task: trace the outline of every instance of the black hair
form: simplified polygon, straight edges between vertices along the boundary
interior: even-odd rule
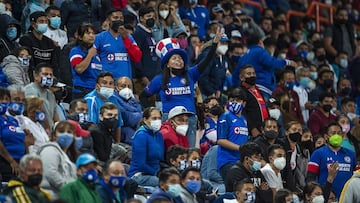
[[[328,133],[329,129],[333,126],[338,126],[342,131],[342,128],[340,124],[338,122],[334,121],[332,122],[331,122],[326,126],[325,130],[326,134],[328,134],[330,136]]]
[[[348,97],[346,97],[342,99],[341,102],[341,106],[343,106],[350,102],[356,103],[354,98]]]
[[[166,160],[169,165],[171,165],[171,159],[173,160],[177,160],[176,159],[179,155],[186,154],[187,154],[188,151],[189,150],[179,145],[174,145],[170,147],[169,147],[166,153]]]
[[[182,172],[181,176],[181,180],[184,180],[189,172],[196,172],[200,174],[200,178],[201,176],[200,169],[193,167],[189,167],[187,168]]]
[[[256,45],[260,42],[262,37],[258,34],[252,33],[254,34],[248,35],[247,41],[247,45],[249,46]]]
[[[274,155],[275,151],[275,150],[279,149],[283,149],[285,151],[284,147],[279,144],[274,144],[270,145],[267,149],[267,152],[269,157]]]
[[[50,14],[48,13],[52,10],[56,10],[60,11],[60,7],[59,9],[58,7],[54,5],[52,5],[48,6],[45,10],[45,13],[48,14]]]
[[[142,118],[140,122],[140,125],[144,125],[145,124],[144,119],[148,119],[150,116],[152,111],[156,110],[160,112],[160,115],[162,115],[161,111],[155,107],[149,107],[145,109],[144,109]]]
[[[112,14],[113,13],[115,12],[119,12],[123,13],[121,9],[118,9],[113,8],[109,9],[106,13],[106,18],[109,18]]]
[[[35,74],[37,74],[41,72],[42,68],[49,68],[53,70],[52,66],[51,65],[51,64],[44,62],[40,62],[42,63],[37,64],[34,69]]]
[[[229,100],[231,98],[236,99],[234,98],[239,99],[245,101],[246,99],[246,92],[240,88],[235,88],[232,90],[231,91],[228,96]]]
[[[154,8],[150,7],[141,7],[138,12],[139,17],[141,17],[149,13],[154,12],[155,14],[155,12]]]
[[[75,99],[70,102],[69,106],[69,110],[74,111],[75,111],[75,109],[77,105],[78,102],[85,103],[87,103],[85,99],[81,98],[77,99]]]
[[[240,72],[239,76],[243,75],[246,69],[251,68],[255,69],[254,68],[251,64],[247,64],[245,65],[240,68]]]
[[[31,49],[25,46],[21,46],[16,48],[13,50],[13,55],[18,57],[19,56],[21,51],[26,50],[28,51],[29,55],[32,55],[32,53]]]
[[[240,146],[240,151],[241,157],[240,161],[243,162],[245,159],[245,157],[251,157],[253,155],[261,154],[262,152],[262,151],[259,145],[254,142],[248,142]]]
[[[244,185],[247,184],[255,184],[250,180],[252,179],[246,178],[243,179],[239,181],[235,181],[233,187],[233,191],[241,191]]]
[[[322,186],[318,183],[314,181],[312,181],[308,182],[305,186],[303,191],[303,195],[304,199],[306,199],[306,195],[311,196],[312,193],[315,189],[317,187],[321,188],[321,190],[323,190]]]
[[[109,175],[109,171],[110,165],[114,162],[118,162],[122,164],[121,161],[115,159],[111,159],[107,161],[104,166],[102,172],[103,170],[103,175]],[[125,170],[124,173],[125,175]]]
[[[334,98],[335,95],[333,93],[327,92],[322,92],[324,93],[320,94],[319,99],[320,102],[323,102],[325,98],[329,97]]]
[[[98,75],[96,79],[96,83],[98,84],[101,78],[108,77],[106,76],[111,77],[114,79],[114,77],[112,73],[107,71],[102,71],[104,72],[100,72]]]
[[[7,89],[3,87],[0,87],[0,99],[4,99],[5,96],[8,96],[9,100],[11,98],[10,93],[11,92]]]
[[[282,189],[278,190],[275,194],[274,199],[274,203],[286,203],[286,197],[292,194],[293,193],[289,190],[287,189]]]
[[[187,152],[187,156],[188,154],[187,159],[188,159],[193,152],[197,152],[201,157],[201,153],[199,148],[189,148]]]
[[[277,40],[271,37],[267,37],[267,38],[263,40],[264,46],[267,47],[272,46],[276,46]]]
[[[81,36],[82,38],[87,31],[88,33],[90,29],[94,31],[95,32],[96,32],[96,28],[90,23],[83,23],[79,25],[76,32],[78,34],[78,38],[76,40],[76,44],[78,45],[82,45],[87,47],[85,48],[89,48],[86,46],[90,46],[88,45],[83,44],[83,42],[80,38]]]
[[[175,175],[179,176],[180,179],[180,173],[175,168],[171,167],[170,168],[166,168],[160,171],[158,175],[159,180],[159,184],[161,182],[166,182],[169,178],[170,176]]]
[[[295,75],[295,74],[293,70],[289,68],[286,68],[282,70],[281,75],[281,79],[284,80],[285,74],[286,74],[290,73]]]
[[[266,124],[266,122],[272,121],[277,123],[278,128],[279,127],[276,119],[272,118],[273,117],[268,117],[268,118],[264,120],[261,127],[263,128],[261,129],[264,129]]]

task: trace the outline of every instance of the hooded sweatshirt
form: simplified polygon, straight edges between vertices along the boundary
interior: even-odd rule
[[[18,43],[15,42],[15,40],[19,38],[21,32],[20,31],[20,25],[18,21],[14,18],[6,14],[0,14],[0,61],[2,61],[4,57],[5,57],[11,53],[17,46],[18,48]],[[8,39],[7,34],[7,29],[10,24],[14,24],[17,29],[17,34],[16,38],[12,40]]]
[[[3,66],[3,71],[6,75],[9,83],[12,84],[16,84],[24,86],[30,83],[30,80],[28,72],[29,66],[23,65],[17,57],[13,55],[9,55],[4,58],[2,63],[1,64],[2,68]]]
[[[360,192],[359,194],[360,188],[360,170],[356,170],[358,171],[355,171],[351,179],[348,180],[345,185],[341,193],[340,200],[339,198],[339,203],[356,202],[360,202]]]

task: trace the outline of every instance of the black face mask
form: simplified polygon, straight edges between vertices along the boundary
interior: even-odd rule
[[[313,142],[310,140],[306,140],[308,141],[301,141],[300,146],[304,149],[312,149],[313,147]]]
[[[113,117],[111,118],[104,118],[102,122],[101,120],[102,125],[106,127],[105,128],[109,129],[113,129],[118,121],[118,120]]]
[[[135,2],[134,4],[133,2],[132,8],[136,11],[138,11],[140,9],[141,5],[141,3],[139,2]]]
[[[111,29],[115,32],[117,33],[120,26],[124,25],[124,21],[120,20],[115,20],[113,21],[112,22]]]
[[[332,106],[328,104],[324,105],[323,104],[322,109],[326,112],[330,112],[332,108]]]
[[[298,142],[301,138],[301,134],[298,132],[294,133],[290,133],[289,136],[290,140],[293,142]]]
[[[320,55],[316,58],[320,61],[324,61],[326,59],[326,55],[322,54],[323,55]]]
[[[218,116],[222,114],[223,112],[223,108],[218,104],[214,106],[209,109],[209,112],[213,115]]]
[[[331,88],[333,84],[333,80],[331,79],[327,79],[323,81],[325,82],[323,83],[325,88]]]
[[[149,18],[151,19],[147,19],[145,23],[147,24],[145,25],[149,28],[152,28],[153,27],[155,23],[155,19],[153,18]]]
[[[251,77],[245,78],[245,82],[250,85],[252,86],[256,84],[256,76]]]
[[[278,133],[275,131],[271,130],[269,131],[265,131],[264,133],[264,137],[269,140],[270,140],[274,139],[278,137]]]
[[[347,20],[339,19],[335,21],[339,24],[346,24],[348,21]]]
[[[342,89],[340,93],[342,94],[340,95],[346,96],[350,94],[351,92],[351,88],[350,87],[346,87]]]
[[[28,182],[27,180],[26,184],[31,187],[35,186],[39,186],[41,184],[42,180],[42,174],[34,174],[29,176],[28,177]]]
[[[171,71],[174,75],[178,76],[183,75],[185,70],[183,69],[185,68],[180,69],[176,69],[172,68]]]

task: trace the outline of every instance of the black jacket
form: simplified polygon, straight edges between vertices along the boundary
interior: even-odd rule
[[[17,42],[14,41],[17,39],[18,39],[21,33],[21,28],[19,22],[14,18],[6,14],[0,14],[0,61],[2,61],[5,57],[13,52],[13,50],[19,46]],[[16,38],[12,40],[8,39],[7,34],[7,29],[9,24],[14,24],[17,29],[17,34]]]
[[[105,162],[109,160],[114,136],[114,132],[113,131],[109,131],[109,129],[105,128],[103,124],[100,123],[95,126],[90,128],[90,134],[92,137],[94,144],[94,151],[100,161]]]

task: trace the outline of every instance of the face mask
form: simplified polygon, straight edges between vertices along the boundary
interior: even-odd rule
[[[163,11],[159,11],[159,15],[164,19],[166,19],[167,18],[169,14],[169,10],[161,10]]]
[[[196,5],[198,1],[196,0],[189,0],[189,4],[192,5]]]
[[[315,57],[315,56],[314,52],[309,52],[307,55],[306,59],[308,60],[306,61],[312,62],[313,62],[313,61]]]
[[[245,82],[250,85],[252,86],[256,84],[256,76],[252,76],[252,77],[245,78]]]
[[[181,49],[186,49],[188,45],[188,41],[187,38],[183,38],[181,39],[177,39],[178,42]]]
[[[324,196],[322,195],[318,195],[320,196],[315,196],[312,200],[311,202],[314,203],[324,203],[325,201]]]
[[[347,113],[347,117],[351,120],[355,119],[357,116],[355,113]]]
[[[118,122],[117,119],[116,120],[113,116],[112,118],[103,118],[103,121],[100,122],[108,129],[113,129],[117,123]]]
[[[160,118],[159,120],[151,120],[150,123],[150,128],[155,132],[159,131],[161,127],[162,122],[161,122]]]
[[[324,105],[323,104],[322,108],[326,113],[327,111],[327,113],[331,111],[332,107],[332,105],[328,104]]]
[[[347,134],[350,130],[350,125],[348,124],[343,124],[341,125],[343,133]]]
[[[130,88],[124,88],[119,91],[119,95],[126,100],[130,100],[129,99],[134,97],[133,92]]]
[[[190,166],[196,168],[200,169],[201,167],[201,161],[199,160],[194,160],[190,162]]]
[[[249,28],[249,24],[246,22],[242,24],[242,28],[245,30],[247,30]]]
[[[326,55],[320,55],[316,58],[320,61],[324,61],[326,59]]]
[[[14,102],[10,102],[8,107],[10,111],[11,110],[14,114],[18,115],[22,115],[22,114],[24,110],[24,104],[22,103]]]
[[[27,180],[26,184],[31,187],[38,186],[41,184],[42,180],[42,174],[35,174],[28,176],[28,180]]]
[[[298,132],[294,133],[289,133],[289,137],[292,142],[298,142],[300,140],[301,136],[302,135]]]
[[[194,194],[200,191],[201,187],[201,183],[200,181],[190,180],[188,181],[187,181],[186,185],[186,189],[190,192]]]
[[[36,31],[40,34],[44,34],[47,30],[48,26],[47,28],[48,25],[45,23],[41,24],[38,24],[37,27]]]
[[[348,60],[346,59],[342,59],[341,58],[340,63],[339,65],[344,68],[347,68],[348,64]]]
[[[107,99],[111,97],[113,95],[114,91],[114,89],[112,88],[104,87],[100,87],[100,91],[99,94],[105,98]]]
[[[133,2],[132,8],[136,11],[138,11],[140,9],[141,5],[141,3],[139,2],[135,2],[134,4]]]
[[[312,149],[313,147],[313,142],[310,140],[306,140],[308,141],[301,141],[301,143],[300,144],[303,149]]]
[[[307,77],[302,77],[299,82],[300,86],[304,88],[309,88],[310,90],[309,86],[311,81],[311,79]]]
[[[279,54],[278,58],[285,59],[286,59],[286,53],[283,53]]]
[[[145,25],[149,28],[152,28],[153,27],[155,23],[155,19],[153,18],[149,18],[151,19],[147,19],[145,23],[147,24]]]
[[[35,112],[35,120],[39,122],[44,122],[46,118],[46,115],[44,111],[39,111]]]
[[[346,87],[342,89],[340,93],[341,93],[341,95],[345,96],[350,95],[351,91],[351,88],[350,87]]]
[[[8,14],[6,15],[12,16],[12,12],[10,11],[7,11],[3,12],[3,14]]]
[[[278,133],[276,131],[270,130],[271,131],[266,131],[264,132],[264,136],[265,138],[270,140],[274,139],[278,137]]]
[[[279,158],[275,158],[274,161],[274,166],[279,170],[283,170],[285,168],[286,164],[286,159],[283,157],[277,157]]]
[[[89,170],[88,170],[84,173],[82,177],[83,177],[83,179],[90,183],[95,183],[98,178],[98,175],[96,171],[97,170],[91,169]]]
[[[179,184],[172,184],[168,186],[168,190],[167,193],[168,193],[170,197],[174,198],[179,196],[180,195],[181,187]]]
[[[299,56],[303,58],[306,58],[308,53],[307,51],[303,50],[299,52]]]
[[[10,27],[9,29],[8,27],[6,34],[8,39],[12,41],[13,40],[17,37],[17,28],[15,27]]]
[[[74,138],[72,134],[64,133],[59,133],[57,140],[58,143],[61,148],[69,148],[72,143]]]
[[[326,88],[331,88],[333,85],[333,80],[331,79],[327,79],[323,81],[325,82],[323,83]]]
[[[220,45],[217,47],[217,51],[216,49],[217,53],[219,53],[221,55],[225,55],[228,49],[228,46],[226,45]]]
[[[55,29],[59,29],[61,24],[61,18],[57,16],[50,18],[50,26]]]
[[[175,128],[177,134],[179,134],[183,136],[186,136],[186,133],[188,129],[188,125],[180,125],[176,126],[176,130]]]
[[[222,114],[223,112],[223,111],[222,107],[218,104],[214,106],[209,109],[209,112],[213,115],[218,116]]]
[[[79,150],[80,150],[83,145],[83,141],[82,137],[76,137],[75,140],[76,149]]]
[[[6,8],[4,3],[2,2],[0,2],[0,12],[1,14],[5,12]]]
[[[239,62],[240,56],[234,55],[232,55],[231,58],[232,62],[237,63]]]
[[[250,166],[251,171],[255,172],[261,169],[261,162],[254,160],[253,159],[253,164],[251,165]]]
[[[228,105],[228,110],[233,113],[236,114],[238,114],[243,110],[244,106],[240,103],[234,102],[230,102]]]
[[[285,82],[284,85],[287,89],[292,90],[294,88],[295,84],[294,82]]]
[[[181,171],[185,170],[187,166],[187,161],[185,160],[181,160],[179,164],[178,169]]]
[[[256,197],[255,192],[247,192],[246,195],[245,199],[245,203],[254,203],[256,199]]]
[[[4,115],[6,112],[9,105],[9,103],[0,103],[0,115]]]
[[[278,109],[270,109],[269,112],[270,117],[276,119],[274,120],[278,120],[281,114],[280,110]]]
[[[335,134],[336,135],[332,135],[329,139],[329,142],[331,146],[336,147],[340,147],[342,143],[342,139],[343,139],[341,135]]]
[[[87,122],[89,121],[89,117],[88,113],[77,113],[76,115],[75,113],[74,120],[75,120],[79,122],[80,124],[83,123]]]
[[[29,66],[29,60],[30,62],[29,58],[19,58],[21,57],[18,58],[23,66]]]
[[[184,68],[178,69],[176,69],[172,68],[171,71],[174,75],[178,76],[183,75],[185,71]]]
[[[317,80],[318,74],[317,72],[309,72],[309,77],[313,80]]]
[[[116,188],[120,188],[124,186],[126,181],[126,177],[122,176],[111,176],[109,180],[109,185],[112,187]]]
[[[118,32],[119,27],[123,25],[124,23],[124,21],[118,20],[114,20],[116,21],[112,21],[111,29],[116,33]]]
[[[41,77],[40,86],[44,88],[48,88],[52,86],[53,84],[53,78],[51,77]]]

